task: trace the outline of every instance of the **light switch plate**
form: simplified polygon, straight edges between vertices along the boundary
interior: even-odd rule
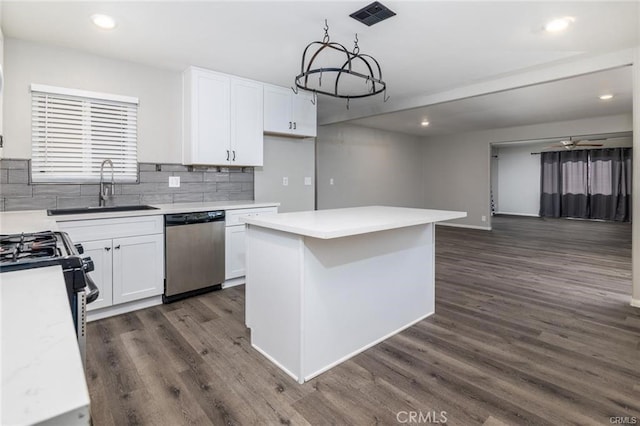
[[[284,186],[288,186],[289,180],[288,182],[288,177],[283,177],[282,180],[282,185]]]
[[[172,188],[179,188],[180,186],[180,176],[170,176],[169,179],[169,187]]]
[[[334,179],[332,178],[329,179],[329,184],[332,185],[334,185]]]
[[[305,177],[304,180],[304,184],[305,186],[309,186],[312,185],[312,178],[310,177]]]

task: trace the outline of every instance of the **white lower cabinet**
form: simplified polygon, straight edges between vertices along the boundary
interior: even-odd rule
[[[245,225],[227,226],[225,232],[225,279],[231,279],[243,276],[245,275],[245,255],[246,251],[245,246]]]
[[[99,240],[95,241],[80,242],[84,249],[83,257],[90,256],[94,264],[94,270],[90,275],[99,290],[99,296],[97,300],[87,305],[88,311],[111,306],[113,302],[111,281],[112,283],[112,240]]]
[[[246,262],[245,255],[246,251],[245,240],[245,224],[239,220],[243,217],[277,213],[277,207],[266,207],[264,208],[258,208],[231,210],[226,212],[225,245],[225,279],[228,280],[239,278],[245,276],[245,266]]]
[[[67,232],[74,242],[82,244],[84,251],[83,257],[89,256],[93,261],[95,270],[89,274],[99,289],[99,298],[87,306],[88,312],[159,295],[164,292],[164,225],[162,216],[139,217],[58,222],[58,227],[63,231]]]
[[[162,294],[164,289],[164,235],[148,235],[113,239],[113,304],[119,304]]]

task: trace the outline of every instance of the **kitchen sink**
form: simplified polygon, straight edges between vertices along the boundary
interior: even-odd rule
[[[50,209],[46,211],[49,216],[78,214],[93,213],[116,212],[134,211],[147,210],[154,210],[159,208],[148,205],[125,205],[125,206],[91,207],[70,208],[60,209]]]

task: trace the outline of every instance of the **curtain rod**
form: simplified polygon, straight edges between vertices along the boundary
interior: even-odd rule
[[[568,150],[556,150],[544,151],[547,152],[560,152],[581,151],[590,151],[602,149],[606,149],[627,148],[632,149],[634,148],[630,146],[628,147],[622,146],[624,147],[613,147],[597,148],[579,149],[581,150],[576,149]],[[541,152],[532,152],[529,154],[534,155],[540,155],[543,153]]]

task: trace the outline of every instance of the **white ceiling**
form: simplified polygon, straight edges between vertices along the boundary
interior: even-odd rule
[[[415,109],[397,112],[350,121],[351,123],[363,126],[423,136],[432,136],[481,130],[510,127],[629,113],[632,111],[632,80],[631,67],[625,67],[552,82]],[[607,93],[614,94],[614,98],[607,101],[600,100],[599,96]],[[423,128],[420,123],[425,119],[431,124]]]
[[[178,70],[195,65],[289,87],[300,70],[301,53],[309,42],[323,39],[324,18],[328,19],[331,39],[351,48],[354,33],[358,33],[361,52],[371,54],[380,62],[391,97],[402,98],[441,92],[465,85],[513,74],[559,61],[610,52],[638,45],[638,1],[585,1],[581,2],[543,1],[520,2],[452,1],[383,1],[398,15],[371,27],[367,27],[347,16],[370,1],[175,1],[59,2],[55,1],[33,2],[3,0],[1,25],[5,36],[73,48],[104,56]],[[549,34],[542,31],[542,25],[552,17],[572,16],[576,19],[571,29],[563,34]],[[118,23],[116,29],[108,32],[94,28],[88,17],[97,12],[113,15]],[[319,119],[345,106],[343,101],[322,97],[319,101]],[[381,102],[380,96],[352,102],[352,109],[368,102]],[[389,126],[398,126],[398,120],[388,119]],[[471,112],[470,120],[484,121]],[[506,122],[510,118],[503,114],[500,119]]]

